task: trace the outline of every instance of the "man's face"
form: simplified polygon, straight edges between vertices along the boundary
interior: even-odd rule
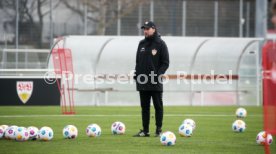
[[[144,28],[144,35],[145,37],[149,37],[153,35],[155,31],[155,29],[153,28]]]

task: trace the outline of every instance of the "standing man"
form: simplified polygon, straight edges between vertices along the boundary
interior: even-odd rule
[[[156,137],[160,135],[162,131],[163,111],[163,106],[162,95],[163,91],[162,76],[165,73],[169,66],[169,55],[166,43],[163,41],[157,31],[156,25],[151,21],[146,21],[141,28],[144,30],[144,34],[145,38],[139,42],[136,58],[136,62],[134,79],[136,80],[137,91],[139,91],[140,99],[140,103],[142,111],[142,121],[143,129],[139,132],[133,137],[149,137],[150,135],[149,131],[150,115],[150,102],[152,97],[155,110],[155,116],[156,128],[155,135]]]

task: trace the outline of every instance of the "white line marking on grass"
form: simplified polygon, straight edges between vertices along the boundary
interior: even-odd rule
[[[95,114],[96,115],[90,114],[68,115],[64,115],[60,114],[62,115],[0,115],[0,118],[17,118],[34,117],[137,117],[142,115],[131,115],[123,114],[119,115],[117,114],[111,115]],[[164,114],[165,117],[235,117],[235,115],[225,114]],[[249,117],[253,116],[254,117],[259,117],[264,115],[258,114],[254,114],[256,115],[250,115]]]

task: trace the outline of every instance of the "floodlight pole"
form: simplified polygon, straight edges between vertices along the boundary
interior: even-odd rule
[[[53,14],[52,9],[53,9],[52,0],[50,0],[50,48],[52,46],[53,42],[53,21],[52,12]]]
[[[19,0],[16,0],[16,29],[15,27],[16,31],[16,49],[18,49],[19,43],[18,39],[19,41]],[[18,52],[16,52],[15,55],[15,64],[17,69],[18,67]]]
[[[88,11],[87,4],[88,6],[87,1],[88,0],[86,0],[84,4],[84,35],[87,35],[87,28],[88,18],[87,20]]]
[[[246,37],[249,37],[250,35],[250,2],[248,2],[250,1],[246,2]]]
[[[182,36],[186,36],[186,0],[183,0],[182,5]]]
[[[255,22],[255,37],[262,37],[266,38],[267,24],[267,1],[265,0],[256,0],[256,5]]]
[[[121,34],[121,0],[118,0],[117,3],[118,3],[117,10],[118,15],[117,18],[117,35],[120,36]]]
[[[240,0],[239,13],[239,19],[240,17],[239,24],[239,37],[243,37],[243,26],[244,22],[243,13],[243,0]]]
[[[214,36],[217,37],[218,35],[218,0],[216,0],[214,3]]]
[[[138,11],[138,25],[137,23],[138,27],[138,35],[141,36],[142,32],[141,27],[140,29],[142,22],[142,14],[143,16],[142,8],[142,4],[139,4]]]
[[[154,0],[151,0],[150,3],[150,20],[153,21],[154,21]]]

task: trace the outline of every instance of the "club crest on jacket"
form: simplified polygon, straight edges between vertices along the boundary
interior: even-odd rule
[[[157,50],[155,49],[152,50],[152,54],[154,57],[157,53]]]

